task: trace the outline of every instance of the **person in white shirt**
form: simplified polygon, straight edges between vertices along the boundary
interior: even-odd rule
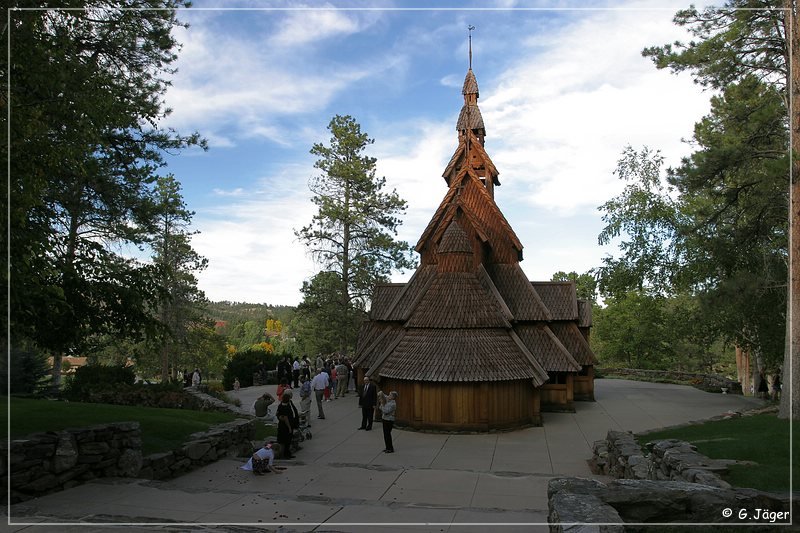
[[[273,466],[274,456],[271,443],[265,442],[264,446],[255,452],[245,465],[241,466],[240,468],[247,471],[251,471],[256,475],[262,475],[268,472],[278,473],[286,468],[282,467],[277,467]]]
[[[329,378],[327,373],[321,368],[317,370],[317,375],[312,379],[311,386],[314,392],[315,397],[318,410],[318,419],[325,419],[322,403],[323,395],[325,390],[329,385]]]
[[[298,358],[295,358],[292,365],[292,377],[293,385],[292,383],[293,388],[299,388],[299,375],[300,377],[301,366]]]

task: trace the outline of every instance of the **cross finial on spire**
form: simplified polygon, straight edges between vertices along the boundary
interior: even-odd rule
[[[469,39],[469,68],[471,71],[472,65],[472,53],[471,38],[471,34],[474,29],[475,31],[475,26],[471,25],[468,25]]]

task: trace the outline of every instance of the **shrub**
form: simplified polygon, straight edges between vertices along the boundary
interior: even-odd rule
[[[0,389],[5,390],[9,387],[12,394],[34,394],[42,391],[48,383],[49,365],[46,355],[38,350],[25,348],[12,347],[10,351],[10,361],[7,365],[4,356],[3,358],[0,379]],[[3,356],[7,354],[4,351]]]
[[[98,365],[88,365],[78,369],[72,377],[68,378],[64,393],[65,398],[74,401],[86,401],[94,393],[99,391],[114,390],[124,386],[132,386],[136,378],[132,367]]]
[[[241,387],[248,387],[253,385],[253,374],[262,363],[267,369],[276,367],[277,361],[276,356],[267,353],[262,350],[246,350],[235,353],[224,369],[222,383],[224,390],[231,390],[235,379],[238,377]]]

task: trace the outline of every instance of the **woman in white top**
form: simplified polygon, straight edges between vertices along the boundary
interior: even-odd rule
[[[383,451],[386,453],[394,453],[392,438],[391,434],[395,420],[396,403],[396,399],[399,394],[395,391],[391,391],[387,397],[382,394],[379,400],[382,416],[383,432],[385,444],[385,448]]]
[[[273,466],[274,456],[271,443],[265,442],[264,446],[255,452],[245,465],[239,467],[244,470],[251,471],[256,475],[262,475],[268,472],[278,473],[285,468]]]

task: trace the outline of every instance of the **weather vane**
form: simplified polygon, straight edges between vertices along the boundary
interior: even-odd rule
[[[468,25],[469,41],[469,68],[471,71],[472,65],[472,55],[471,38],[471,34],[474,29],[475,31],[475,26],[473,25]]]

